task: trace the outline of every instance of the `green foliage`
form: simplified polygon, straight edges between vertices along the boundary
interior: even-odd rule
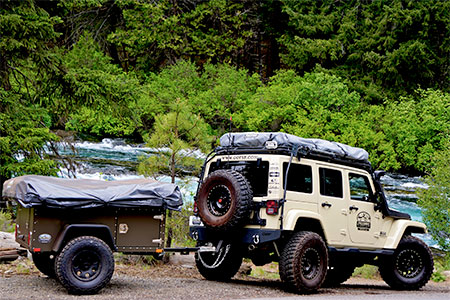
[[[240,129],[254,131],[283,131],[304,137],[319,138],[337,141],[364,148],[370,151],[371,162],[376,166],[388,169],[397,169],[399,165],[396,160],[392,144],[386,138],[379,125],[384,113],[383,108],[364,104],[360,96],[355,92],[351,92],[343,80],[335,76],[319,72],[305,74],[303,77],[297,75],[292,71],[285,71],[274,76],[268,84],[259,88],[241,114],[236,115],[235,121]]]
[[[388,140],[392,141],[399,164],[405,168],[413,169],[423,171],[430,167],[431,161],[436,152],[447,149],[450,136],[450,94],[432,90],[418,90],[416,93],[407,97],[400,97],[399,101],[394,102],[387,104],[386,111],[387,113],[381,126]]]
[[[147,158],[143,158],[138,168],[139,172],[147,176],[156,175],[160,173],[163,169],[167,168],[171,174],[172,183],[175,182],[175,177],[181,174],[187,170],[198,170],[203,160],[194,157],[195,150],[207,151],[209,135],[208,137],[208,126],[200,116],[191,113],[185,101],[178,99],[169,107],[173,110],[166,114],[158,115],[155,120],[154,129],[150,136],[146,137],[147,146],[155,148],[156,153]]]
[[[0,91],[0,102],[2,108],[0,112],[0,159],[1,163],[0,168],[0,176],[6,178],[28,174],[35,174],[56,175],[57,169],[57,165],[55,161],[51,160],[45,150],[46,143],[50,141],[58,141],[57,136],[50,132],[49,129],[42,126],[44,120],[47,116],[47,112],[43,109],[36,106],[25,106],[19,95],[15,95],[10,92]]]
[[[14,232],[14,223],[11,212],[0,210],[0,231],[7,232]]]
[[[428,187],[429,188],[420,190],[418,194],[419,196],[418,204],[422,209],[423,220],[427,226],[429,231],[433,238],[443,250],[449,252],[450,250],[450,166],[450,144],[447,144],[447,149],[439,153],[436,153],[433,161],[434,165],[430,173],[424,180]]]
[[[65,88],[71,91],[70,94],[63,90],[60,91],[60,98],[55,99],[55,115],[61,118],[67,119],[65,125],[66,129],[89,133],[100,136],[109,135],[116,136],[131,135],[140,124],[140,120],[134,110],[137,104],[147,97],[147,91],[132,74],[126,74],[117,66],[111,63],[111,59],[102,52],[89,34],[84,34],[71,50],[62,57],[67,71],[63,78],[65,84]]]
[[[431,279],[435,282],[442,282],[447,280],[447,276],[442,272],[450,270],[450,254],[448,251],[446,256],[436,256],[434,257],[435,269],[432,275]]]
[[[261,83],[257,75],[250,76],[246,70],[237,69],[227,64],[222,64],[214,65],[205,63],[203,71],[198,70],[193,63],[186,61],[180,61],[176,64],[164,69],[158,73],[150,74],[147,80],[147,88],[150,92],[150,97],[142,101],[138,105],[143,113],[141,116],[145,127],[150,127],[156,114],[170,111],[170,105],[174,99],[180,99],[185,100],[193,114],[198,114],[220,134],[227,130],[229,125],[229,117],[239,112],[247,106],[249,99],[255,92],[257,88]]]
[[[183,209],[179,212],[173,212],[171,218],[167,218],[166,228],[172,228],[172,242],[173,242],[172,246],[177,247],[195,247],[196,243],[189,235],[189,217],[193,215],[193,202],[187,203],[181,208]]]
[[[243,6],[241,2],[231,2],[222,0],[202,1],[179,1],[175,2],[166,0],[157,2],[151,2],[132,0],[122,0],[117,3],[122,9],[125,26],[110,34],[109,40],[129,53],[136,61],[137,68],[144,70],[153,70],[160,65],[166,63],[173,63],[179,58],[186,58],[191,57],[199,60],[229,62],[243,48],[245,41],[252,33],[243,28],[244,19]]]
[[[364,265],[361,267],[356,268],[352,276],[365,278],[366,279],[379,279],[380,277],[377,266],[369,265]]]
[[[304,0],[300,1],[284,1],[283,9],[289,19],[289,29],[278,39],[284,49],[281,55],[282,59],[286,64],[299,70],[308,71],[318,64],[343,78],[349,79],[350,85],[370,100],[381,101],[387,95],[391,96],[411,92],[418,88],[440,88],[449,90],[448,72],[450,47],[450,29],[449,25],[450,3],[446,1],[370,1],[366,2],[356,1],[325,1]]]

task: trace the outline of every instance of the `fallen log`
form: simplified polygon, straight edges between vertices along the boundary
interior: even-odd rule
[[[0,262],[7,262],[15,260],[20,256],[26,256],[27,254],[27,250],[22,248],[0,248]]]

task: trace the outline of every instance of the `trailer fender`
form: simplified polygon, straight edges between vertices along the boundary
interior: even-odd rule
[[[98,238],[102,240],[110,247],[112,251],[117,251],[113,236],[108,226],[104,225],[92,224],[69,224],[71,225],[66,225],[58,235],[53,245],[52,251],[57,252],[61,251],[65,244],[74,238],[81,236],[93,236]]]
[[[384,248],[387,249],[396,249],[398,244],[402,238],[405,234],[418,233],[427,233],[426,225],[420,222],[413,221],[400,219],[399,220],[395,220],[390,230],[385,243]]]

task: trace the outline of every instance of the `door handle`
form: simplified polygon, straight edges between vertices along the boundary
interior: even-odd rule
[[[332,206],[333,205],[327,202],[324,202],[320,205],[323,207],[328,207],[328,208]]]
[[[359,210],[359,208],[355,206],[354,207],[353,205],[349,207],[349,209],[350,211],[355,210],[355,211]]]

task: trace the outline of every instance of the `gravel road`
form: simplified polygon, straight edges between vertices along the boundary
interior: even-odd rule
[[[88,299],[92,300],[101,299],[109,300],[114,299],[191,299],[202,300],[225,299],[246,299],[263,298],[268,299],[280,297],[290,299],[302,299],[303,297],[283,291],[281,283],[278,279],[263,279],[240,275],[228,283],[213,282],[204,280],[192,266],[184,265],[167,265],[151,267],[147,266],[118,264],[110,284],[97,295],[89,296],[76,296],[68,295],[66,291],[58,282],[39,273],[26,258],[9,265],[0,265],[0,299]],[[450,282],[438,283],[431,282],[420,291],[412,292],[392,291],[383,281],[358,278],[352,278],[339,288],[327,289],[321,289],[318,294],[311,295],[307,298],[330,299],[407,299],[448,299],[450,292]]]

